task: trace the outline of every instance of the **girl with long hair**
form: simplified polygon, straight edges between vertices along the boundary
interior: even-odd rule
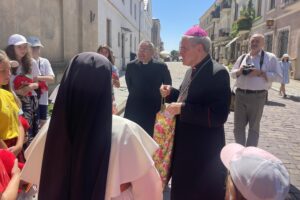
[[[34,81],[36,81],[36,77],[40,75],[40,72],[38,68],[37,64],[31,56],[30,51],[29,53],[28,43],[25,37],[18,34],[14,34],[9,37],[8,41],[8,45],[6,49],[6,53],[11,60],[15,60],[19,62],[19,67],[12,69],[12,74],[11,78],[12,86],[14,90],[20,99],[22,103],[22,108],[25,117],[30,124],[30,128],[28,132],[29,142],[33,139],[33,137],[37,134],[39,125],[38,116],[38,99],[37,94],[34,90],[39,87],[38,83]]]

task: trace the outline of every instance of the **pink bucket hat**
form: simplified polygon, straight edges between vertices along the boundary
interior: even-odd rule
[[[187,31],[186,31],[184,35],[189,36],[201,37],[205,37],[208,36],[207,32],[198,25],[195,25],[192,27]]]
[[[288,172],[281,161],[278,158],[266,151],[256,147],[245,147],[239,144],[232,143],[227,145],[222,149],[221,154],[221,159],[223,163],[229,171],[232,179],[234,183],[237,188],[246,199],[257,200],[280,200],[285,199],[289,191],[289,185],[290,185]]]

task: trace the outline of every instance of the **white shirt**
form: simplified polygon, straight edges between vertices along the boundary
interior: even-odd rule
[[[237,79],[236,82],[236,87],[241,89],[254,90],[267,90],[271,87],[271,83],[275,81],[280,82],[282,78],[282,74],[281,72],[279,63],[275,55],[269,52],[265,52],[263,63],[261,69],[262,71],[266,72],[267,80],[266,80],[261,76],[253,76],[245,75],[241,74],[238,78],[235,73],[239,70],[240,66],[239,64],[243,65],[250,64],[254,65],[256,69],[260,69],[260,63],[261,51],[258,55],[254,56],[250,56],[250,53],[247,54],[241,63],[242,56],[239,57],[233,67],[230,73],[230,74],[233,79]]]
[[[51,76],[55,77],[55,76],[50,63],[48,59],[40,57],[36,61],[41,74],[41,76]],[[44,91],[39,100],[39,104],[42,105],[48,105],[48,91]],[[47,82],[46,84],[48,85]]]

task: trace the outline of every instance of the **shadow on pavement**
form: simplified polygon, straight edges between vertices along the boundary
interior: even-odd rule
[[[300,190],[291,184],[290,185],[290,189],[288,197],[287,196],[286,200],[299,200],[300,198]]]
[[[272,101],[271,102],[270,100],[266,102],[267,107],[268,106],[272,106],[285,107],[286,105],[285,104]]]
[[[300,102],[300,97],[298,96],[288,95],[286,99],[292,100],[292,101],[296,102]]]

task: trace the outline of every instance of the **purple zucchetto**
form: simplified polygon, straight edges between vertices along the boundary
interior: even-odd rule
[[[201,37],[205,37],[208,36],[207,32],[199,26],[197,25],[195,25],[192,27],[187,31],[186,31],[184,35],[189,36]]]

